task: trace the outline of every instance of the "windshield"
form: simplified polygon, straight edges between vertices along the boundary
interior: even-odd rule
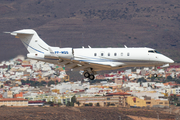
[[[156,50],[149,50],[148,53],[156,53],[160,54],[161,53]]]

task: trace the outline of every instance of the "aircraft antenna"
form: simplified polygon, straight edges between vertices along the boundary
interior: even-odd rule
[[[128,48],[126,47],[128,46],[124,45],[125,48]]]
[[[82,32],[82,42],[81,40],[82,44],[83,47],[84,44],[84,38],[83,40],[84,36]]]

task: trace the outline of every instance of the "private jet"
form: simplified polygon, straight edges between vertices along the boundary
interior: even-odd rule
[[[166,65],[166,66],[174,62],[173,60],[160,53],[156,50],[151,48],[144,47],[130,48],[126,46],[123,48],[91,48],[89,45],[88,48],[81,47],[83,48],[75,48],[69,47],[65,48],[55,47],[50,46],[43,41],[34,30],[30,29],[22,29],[24,30],[19,30],[11,32],[7,32],[5,33],[9,33],[17,38],[19,38],[27,49],[29,53],[27,55],[28,58],[40,61],[48,62],[62,66],[66,68],[69,68],[74,71],[74,70],[83,71],[83,74],[85,78],[89,78],[90,80],[94,80],[95,78],[95,74],[97,74],[97,71],[108,70],[113,70],[128,67],[154,67]]]

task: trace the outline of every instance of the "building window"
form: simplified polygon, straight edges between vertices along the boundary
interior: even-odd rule
[[[127,56],[130,56],[129,52],[128,54],[127,52]]]
[[[121,56],[123,56],[123,53],[121,53]]]
[[[101,53],[101,56],[103,56],[103,53]]]
[[[118,53],[114,53],[114,56],[118,55],[116,54]]]
[[[151,104],[151,102],[146,102],[146,104]]]
[[[108,53],[108,56],[110,56],[110,53]]]
[[[94,52],[94,56],[97,56],[96,52],[95,54]]]
[[[110,98],[107,98],[107,100],[110,100]]]
[[[159,104],[163,104],[163,102],[159,102]]]

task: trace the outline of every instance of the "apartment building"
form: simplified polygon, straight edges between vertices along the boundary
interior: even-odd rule
[[[117,92],[119,93],[113,93],[109,94],[106,96],[102,96],[86,97],[77,97],[76,100],[79,101],[80,105],[78,106],[85,106],[86,106],[86,105],[91,103],[93,106],[97,106],[98,103],[101,107],[108,106],[124,107],[126,107],[127,104],[125,98],[126,100],[127,95],[128,96],[132,94],[125,93],[121,93]],[[79,105],[75,104],[75,106],[77,106]]]
[[[28,100],[27,99],[17,98],[3,98],[5,99],[0,99],[0,106],[22,106],[20,107],[24,106],[28,106]]]
[[[151,99],[151,97],[149,97],[141,98],[141,99],[137,97],[132,96],[128,96],[127,99],[127,101],[126,101],[129,106],[132,107],[160,107],[164,108],[165,107],[169,107],[169,101],[167,100],[155,99]]]

